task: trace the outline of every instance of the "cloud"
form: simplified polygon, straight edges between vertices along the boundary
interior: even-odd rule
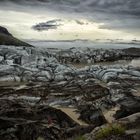
[[[87,25],[88,23],[86,21],[86,23],[80,20],[75,20],[76,23],[80,25]]]
[[[28,10],[29,12],[33,11],[45,13],[45,11],[51,11],[56,13],[65,17],[82,18],[88,19],[96,22],[105,23],[103,24],[105,25],[100,28],[127,30],[131,30],[137,28],[139,31],[140,15],[140,0],[1,0],[0,3],[0,8],[5,8],[14,10],[22,10],[22,8],[27,12]],[[43,22],[43,27],[42,29],[38,24],[39,28],[44,30],[43,28],[48,29],[55,29],[59,26],[55,25],[48,25],[44,23]],[[78,19],[76,19],[78,24],[84,24]],[[2,5],[6,4],[5,5],[5,6]]]
[[[138,0],[85,0],[87,1],[83,0],[1,0],[0,3],[9,2],[14,3],[18,5],[22,4],[23,5],[31,5],[35,7],[36,7],[40,6],[49,8],[50,6],[50,9],[53,8],[57,9],[55,10],[64,11],[62,10],[68,11],[71,9],[75,11],[73,12],[88,12],[92,14],[92,12],[104,12],[108,13],[113,12],[112,14],[119,14],[135,16],[140,16],[140,1]]]
[[[120,13],[137,16],[140,16],[140,10],[139,5],[140,7],[140,1],[138,0],[85,0],[87,1],[83,0],[1,0],[0,3],[13,3],[19,5],[24,5],[28,6],[31,5],[35,7],[36,7],[40,6],[49,8],[50,6],[50,9],[54,7],[57,10],[63,10],[68,11],[71,9],[75,10],[75,12],[89,12],[92,14],[91,12],[93,11],[96,12],[114,12],[114,14],[118,14]]]
[[[125,31],[129,30],[127,29],[135,31],[139,29],[140,29],[140,20],[138,19],[133,20],[130,18],[122,20],[113,20],[109,22],[107,22],[103,25],[100,25],[99,28],[102,29],[116,29],[127,30]]]
[[[55,19],[53,20],[48,20],[50,21],[40,23],[32,26],[33,29],[39,31],[49,30],[52,29],[56,29],[63,24],[59,23],[63,20],[59,19]]]

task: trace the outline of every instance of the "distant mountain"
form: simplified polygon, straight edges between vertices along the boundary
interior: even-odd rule
[[[0,27],[0,45],[9,45],[20,46],[33,47],[33,46],[16,38],[11,34],[9,32],[7,29],[1,26]]]
[[[126,53],[124,54],[134,57],[132,56],[136,57],[140,57],[140,48],[130,47],[132,48],[129,48],[122,50]]]

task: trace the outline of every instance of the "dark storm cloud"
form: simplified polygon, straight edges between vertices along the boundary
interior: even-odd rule
[[[53,29],[57,29],[59,25],[60,26],[63,25],[59,22],[61,22],[61,19],[54,19],[56,20],[52,20],[45,22],[40,23],[33,26],[32,27],[34,30],[41,31]]]
[[[92,12],[90,11],[97,12],[112,12],[116,14],[120,14],[119,13],[126,15],[140,16],[140,0],[1,0],[0,2],[12,2],[18,4],[23,3],[21,4],[39,6],[39,5],[43,6],[51,6],[49,5],[56,7],[56,9],[62,10],[64,9],[66,11],[72,8],[73,9],[78,12],[78,11],[85,12]],[[63,7],[62,9],[60,8]]]
[[[76,23],[80,25],[82,25],[87,24],[83,22],[78,20],[75,20]]]
[[[50,10],[55,11],[59,13],[64,12],[64,14],[72,16],[78,15],[86,18],[97,22],[102,22],[106,24],[100,28],[111,28],[122,29],[139,28],[140,24],[140,0],[0,0],[0,5],[4,4],[5,3],[7,7],[9,3],[9,8],[11,8],[11,3],[15,5],[23,5],[24,9],[26,5],[26,8],[29,10],[28,8],[31,8],[33,10],[38,10],[36,9],[43,10]],[[52,28],[57,28],[54,26],[52,26]]]

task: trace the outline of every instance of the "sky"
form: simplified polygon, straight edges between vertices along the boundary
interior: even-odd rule
[[[16,37],[21,39],[38,40],[64,40],[85,39],[89,40],[104,39],[122,39],[127,40],[140,39],[140,0],[0,0],[0,25],[5,27]]]

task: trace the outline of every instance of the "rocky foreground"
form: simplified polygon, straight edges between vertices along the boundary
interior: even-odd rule
[[[74,140],[78,137],[81,139],[94,140],[92,139],[119,140],[130,139],[139,140],[140,131],[140,124],[139,120],[140,116],[140,68],[131,66],[115,65],[107,66],[93,65],[78,69],[71,65],[64,63],[64,57],[60,58],[57,54],[34,48],[26,47],[4,46],[0,46],[0,139],[5,140],[65,140],[69,139]],[[94,52],[107,57],[106,61],[112,58],[109,51],[99,50]],[[114,54],[117,59],[122,59],[122,52],[118,49]],[[105,58],[97,55],[93,57],[97,60],[97,58]],[[117,124],[117,126],[112,126],[113,124]],[[128,55],[127,58],[132,57]]]

